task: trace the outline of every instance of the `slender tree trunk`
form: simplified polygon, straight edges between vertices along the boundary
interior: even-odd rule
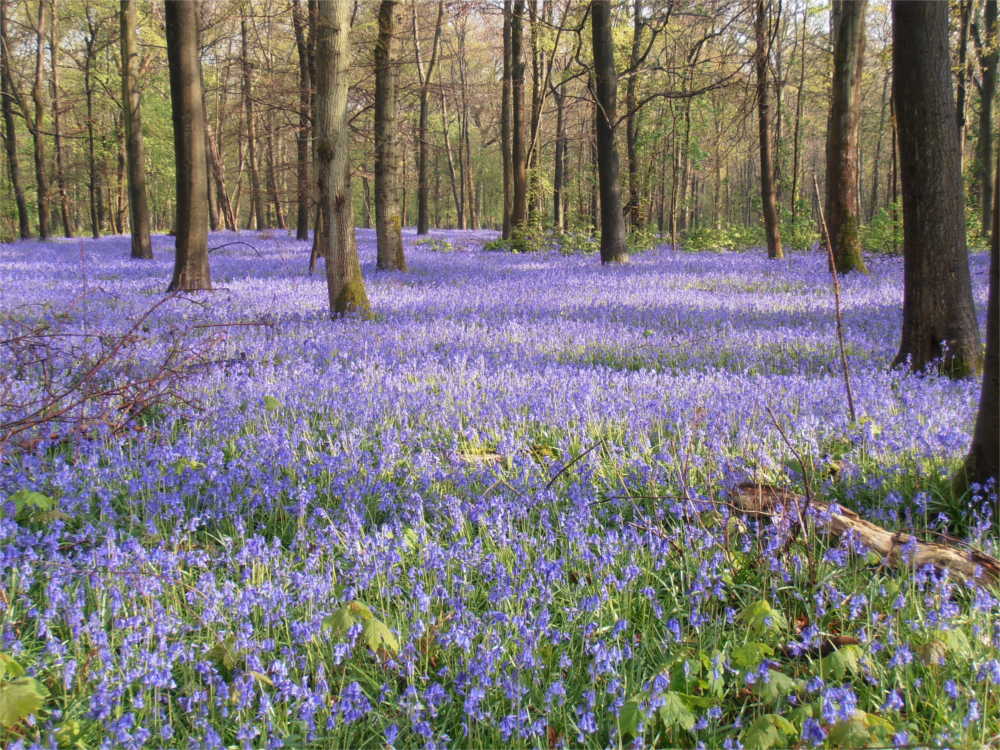
[[[512,121],[512,184],[513,194],[511,212],[511,235],[518,246],[523,246],[525,239],[523,235],[527,227],[528,215],[528,178],[527,159],[524,128],[524,89],[525,67],[523,59],[523,20],[525,8],[525,0],[514,0],[511,18],[511,99]]]
[[[628,165],[628,185],[629,195],[627,207],[627,215],[632,229],[638,228],[641,222],[638,147],[639,124],[640,114],[638,108],[638,70],[644,25],[642,15],[643,9],[641,0],[634,0],[633,15],[633,29],[630,53],[630,74],[627,79],[625,103],[626,109],[626,150]]]
[[[198,42],[197,5],[187,0],[165,0],[165,21],[171,95],[176,177],[176,248],[174,273],[167,291],[187,291],[211,288],[207,244],[207,191],[205,141],[206,122],[203,100]]]
[[[64,234],[67,238],[73,236],[74,228],[69,209],[65,175],[59,91],[59,80],[57,12],[57,0],[51,0],[51,7],[52,19],[49,41],[50,65],[51,69],[50,82],[50,91],[53,127],[53,135],[55,158],[55,171],[56,183],[59,195],[60,216]]]
[[[375,203],[377,246],[377,268],[381,270],[407,270],[403,251],[399,193],[399,177],[400,155],[398,151],[397,94],[398,64],[395,58],[396,39],[399,22],[397,0],[381,0],[378,12],[378,37],[375,48],[375,94],[374,117],[375,161]]]
[[[904,294],[902,340],[895,362],[920,372],[939,359],[943,373],[961,378],[978,371],[981,365],[977,322],[973,305],[965,232],[964,203],[948,44],[948,4],[898,0],[893,3],[893,97],[898,127],[904,222]]]
[[[318,3],[316,75],[316,141],[318,200],[322,227],[320,253],[325,257],[329,304],[331,317],[339,317],[349,313],[371,314],[357,253],[350,186],[350,132],[347,121],[347,98],[351,65],[350,28],[351,0],[328,0]]]
[[[35,72],[32,92],[34,107],[34,119],[31,129],[34,142],[34,152],[37,193],[38,233],[40,239],[46,239],[50,236],[49,215],[49,184],[45,161],[44,114],[45,109],[44,80],[44,60],[46,12],[46,0],[39,0],[36,30]]]
[[[793,157],[791,198],[791,212],[793,218],[797,217],[799,198],[799,186],[801,142],[801,128],[805,83],[806,61],[806,24],[808,9],[807,5],[803,5],[803,9],[800,40],[799,45],[800,66],[798,86],[796,94],[795,117],[793,132]]]
[[[457,227],[465,230],[464,199],[461,192],[461,182],[456,171],[454,156],[449,133],[450,125],[446,94],[442,85],[441,90],[441,100],[443,135],[452,194],[455,205]]]
[[[511,123],[512,117],[512,88],[513,70],[512,47],[512,7],[511,0],[504,0],[503,21],[503,70],[502,77],[500,130],[503,185],[503,214],[502,239],[511,238],[511,218],[513,207],[513,164]]]
[[[883,80],[878,132],[872,168],[872,184],[867,219],[870,223],[878,209],[881,156],[886,112],[888,100],[888,89],[891,73],[887,71]]]
[[[963,173],[965,164],[966,120],[968,82],[970,75],[968,55],[969,38],[973,0],[960,0],[958,63],[956,74],[956,115],[959,132],[960,162]]]
[[[22,239],[30,238],[31,234],[27,205],[21,181],[16,129],[14,120],[12,103],[15,96],[8,55],[9,41],[7,14],[9,0],[0,0],[0,96],[4,129],[4,144],[7,161],[8,173],[17,210],[19,235]]]
[[[413,2],[413,29],[417,68],[420,85],[419,93],[418,148],[417,161],[418,181],[417,200],[418,206],[417,235],[427,235],[430,229],[429,212],[430,179],[429,174],[429,121],[430,84],[437,61],[444,16],[444,0],[439,0],[437,6],[437,18],[435,24],[430,56],[425,69],[421,57],[421,50],[417,19],[417,3]]]
[[[767,241],[769,258],[780,259],[783,255],[774,179],[774,175],[770,133],[770,108],[768,80],[768,60],[769,54],[767,0],[756,0],[755,30],[756,52],[756,80],[758,111],[760,161],[760,182],[763,214]]]
[[[137,83],[139,63],[136,30],[136,0],[122,0],[120,7],[120,26],[122,65],[122,91],[128,175],[128,199],[130,215],[131,243],[131,257],[139,259],[149,259],[153,257],[150,235],[150,221],[146,187],[146,175],[141,113],[141,99]]]
[[[615,128],[617,120],[617,74],[615,69],[610,0],[592,0],[591,8],[592,41],[594,61],[596,114],[595,121],[600,194],[601,228],[601,260],[603,264],[627,262],[626,235],[620,192],[620,166],[615,137]]]
[[[308,240],[310,197],[309,151],[311,100],[311,83],[309,52],[306,37],[306,20],[299,0],[293,0],[292,11],[299,70],[299,99],[298,128],[296,134],[297,178],[297,196],[296,239],[301,241]]]
[[[267,127],[265,141],[268,190],[274,211],[275,222],[274,226],[280,230],[285,230],[287,226],[278,185],[276,169],[275,150],[273,132],[273,115],[269,112],[265,122]]]
[[[564,201],[564,189],[566,166],[567,142],[565,116],[565,95],[564,86],[562,82],[557,86],[553,88],[553,97],[556,107],[556,127],[554,157],[553,195],[553,225],[558,233],[564,233],[566,225],[563,207]]]
[[[242,93],[246,115],[246,128],[247,158],[249,170],[251,189],[251,202],[252,216],[257,230],[265,229],[266,223],[263,197],[260,182],[256,148],[256,125],[252,86],[252,64],[249,57],[249,50],[248,29],[245,9],[241,4],[241,47]]]
[[[827,133],[826,156],[826,220],[832,245],[832,255],[837,272],[859,271],[866,273],[860,237],[858,145],[861,108],[861,77],[863,68],[865,35],[864,18],[867,6],[867,0],[833,0],[831,12],[831,28],[834,52],[831,97]]]
[[[997,32],[998,4],[997,0],[985,0],[983,37],[976,31],[977,44],[981,71],[980,96],[979,129],[977,147],[977,174],[979,181],[982,224],[982,231],[985,236],[991,235],[992,220],[993,186],[991,171],[993,163],[993,108],[997,84],[998,61],[1000,61]]]
[[[97,42],[97,26],[91,15],[91,9],[89,6],[86,10],[87,35],[85,41],[85,54],[83,78],[87,117],[87,149],[89,182],[88,186],[89,208],[92,238],[100,237],[104,221],[103,210],[102,179],[97,165],[94,102],[93,66],[95,62]]]

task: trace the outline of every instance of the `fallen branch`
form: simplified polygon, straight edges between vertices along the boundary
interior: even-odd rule
[[[1000,585],[1000,561],[977,550],[962,550],[951,545],[921,541],[913,535],[901,532],[892,532],[863,519],[855,512],[838,504],[834,512],[833,505],[813,499],[811,506],[816,514],[829,519],[828,530],[838,536],[852,530],[865,545],[893,564],[918,568],[928,564],[954,574],[965,582],[973,581],[994,586]],[[781,513],[798,513],[807,500],[797,493],[767,485],[745,483],[738,486],[733,495],[733,506],[744,514],[774,517]]]

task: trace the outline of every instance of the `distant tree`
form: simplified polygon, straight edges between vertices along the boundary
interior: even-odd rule
[[[979,127],[977,138],[976,171],[979,184],[982,232],[988,235],[991,231],[993,181],[991,177],[991,168],[993,164],[993,108],[997,85],[998,65],[1000,61],[1000,49],[998,37],[998,0],[986,0],[983,9],[982,24],[972,24],[973,37],[977,52],[980,74],[977,85],[980,96]]]
[[[965,235],[964,201],[949,52],[948,3],[895,0],[892,7],[893,51],[893,97],[897,119],[904,230],[904,292],[902,342],[894,363],[907,364],[916,372],[924,369],[940,358],[943,373],[962,378],[980,370],[980,345],[972,295]]]
[[[19,235],[23,239],[30,238],[31,234],[27,205],[21,181],[16,129],[13,114],[13,103],[15,95],[11,74],[9,54],[10,43],[7,16],[9,0],[0,0],[0,96],[4,129],[4,143],[9,176],[17,210]]]
[[[311,111],[311,91],[312,87],[311,66],[311,57],[306,34],[307,21],[300,0],[293,0],[292,7],[293,24],[298,58],[299,88],[299,96],[298,127],[296,133],[297,177],[297,201],[296,240],[308,240],[310,197],[309,160],[309,147]]]
[[[826,216],[836,268],[839,272],[857,271],[866,272],[861,246],[858,159],[859,130],[861,110],[861,81],[864,57],[866,0],[833,0],[831,11],[831,32],[833,44],[833,69],[826,152]]]
[[[430,200],[430,150],[429,133],[430,83],[438,60],[444,15],[444,0],[438,0],[436,18],[430,54],[425,66],[422,56],[418,24],[417,2],[414,0],[412,7],[414,42],[416,65],[419,82],[419,115],[417,136],[418,142],[417,167],[418,174],[417,183],[418,216],[417,223],[417,235],[427,235],[430,228],[429,204]],[[505,161],[504,179],[508,180]]]
[[[131,235],[131,257],[139,259],[151,259],[153,255],[150,236],[150,223],[145,174],[146,170],[141,115],[141,98],[137,83],[138,73],[138,44],[136,34],[136,0],[121,0],[120,11],[120,40],[122,61],[121,74],[128,175],[128,195]]]
[[[783,257],[774,172],[774,163],[771,146],[771,124],[768,73],[770,50],[769,15],[767,10],[768,0],[756,0],[755,29],[755,53],[759,148],[760,154],[760,187],[769,258],[779,259]]]
[[[206,144],[206,123],[203,103],[198,40],[197,5],[189,0],[165,0],[165,23],[172,109],[176,179],[176,249],[173,276],[167,291],[211,289],[207,247],[208,213]]]
[[[399,20],[397,0],[381,0],[378,13],[378,36],[375,48],[375,92],[374,115],[375,165],[375,200],[377,251],[377,268],[384,270],[406,270],[401,231],[402,227],[398,178],[400,158],[398,151],[397,95],[398,61],[394,59]]]
[[[997,164],[993,195],[993,213],[989,278],[985,363],[978,410],[971,447],[961,470],[957,473],[954,481],[955,489],[963,493],[971,483],[984,484],[990,478],[1000,482],[1000,298],[1000,221],[1000,164]]]
[[[318,3],[316,64],[316,147],[319,214],[319,252],[325,259],[330,312],[334,318],[349,313],[369,314],[370,306],[359,264],[354,229],[353,205],[350,188],[350,132],[347,120],[347,99],[351,66],[350,28],[352,0],[328,0]]]
[[[248,23],[246,5],[240,3],[240,37],[241,41],[240,56],[242,79],[241,92],[246,119],[245,132],[247,147],[247,162],[250,176],[251,194],[251,212],[248,216],[247,228],[254,227],[258,230],[264,229],[266,225],[265,213],[258,166],[256,123],[253,89],[253,64],[250,58]]]
[[[40,239],[47,239],[50,234],[49,207],[49,183],[46,160],[44,113],[46,108],[45,97],[45,85],[44,56],[47,15],[46,0],[39,0],[35,25],[35,61],[32,94],[34,113],[32,118],[25,118],[33,138],[38,220],[38,235]]]
[[[512,237],[519,241],[527,227],[528,217],[528,174],[527,151],[525,140],[524,101],[525,66],[523,58],[523,26],[525,11],[525,0],[514,0],[510,16],[511,144],[511,186],[512,192],[510,222],[510,232]]]
[[[596,105],[595,122],[601,218],[600,245],[601,262],[605,264],[627,262],[626,233],[621,200],[620,173],[620,162],[615,137],[615,128],[617,121],[617,76],[614,58],[614,43],[612,31],[610,0],[592,0],[590,8],[591,14],[595,99]]]

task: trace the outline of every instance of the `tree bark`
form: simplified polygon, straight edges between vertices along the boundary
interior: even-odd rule
[[[893,4],[893,97],[898,130],[904,233],[904,292],[902,341],[894,364],[907,364],[913,371],[921,371],[939,359],[942,372],[955,377],[964,377],[980,370],[979,335],[973,304],[965,236],[964,203],[948,44],[948,4],[913,0],[896,0]]]
[[[211,288],[207,243],[207,203],[206,122],[203,101],[198,40],[197,5],[187,0],[165,0],[165,23],[172,109],[176,179],[176,249],[173,276],[167,291],[188,291]]]
[[[563,208],[564,200],[564,189],[566,169],[567,142],[565,118],[565,96],[564,85],[562,82],[553,88],[553,98],[556,108],[556,126],[554,156],[553,196],[553,224],[557,232],[563,233],[565,229],[565,217]]]
[[[632,229],[638,228],[641,224],[638,149],[638,141],[640,113],[638,106],[638,68],[640,60],[642,37],[644,26],[642,16],[642,0],[634,0],[633,17],[633,30],[629,61],[630,73],[626,85],[626,149],[628,165],[628,187],[629,191],[628,208],[629,223]]]
[[[318,201],[322,227],[320,253],[325,258],[330,314],[336,318],[350,313],[371,314],[357,253],[350,186],[350,132],[347,121],[347,99],[351,61],[350,32],[351,0],[328,0],[318,3],[316,66],[316,141]]]
[[[121,72],[128,179],[128,196],[131,236],[131,257],[138,259],[151,259],[153,255],[150,236],[150,221],[146,187],[144,148],[142,132],[141,99],[137,84],[138,72],[138,43],[136,35],[136,0],[122,0],[120,7],[120,28],[122,64]]]
[[[756,81],[758,112],[760,162],[760,182],[763,214],[767,241],[769,258],[780,259],[783,255],[774,178],[774,171],[770,135],[770,111],[768,87],[768,62],[769,54],[767,0],[757,0],[755,17],[756,67]]]
[[[977,175],[979,182],[982,231],[984,235],[989,236],[991,232],[992,220],[992,199],[993,183],[991,172],[993,161],[993,121],[992,114],[997,84],[998,61],[1000,61],[997,32],[998,6],[997,0],[986,0],[984,11],[984,39],[976,28],[976,36],[981,73],[980,94],[979,129],[977,145]]]
[[[960,0],[958,63],[956,74],[956,114],[959,133],[960,163],[963,173],[965,164],[966,119],[968,83],[970,78],[968,54],[968,49],[973,0]]]
[[[30,223],[26,201],[21,181],[16,129],[14,120],[12,103],[15,95],[11,75],[8,52],[9,42],[7,15],[9,0],[0,0],[0,101],[0,106],[4,123],[4,145],[7,159],[8,173],[17,210],[19,235],[23,240],[31,237]]]
[[[511,55],[512,5],[510,0],[504,0],[503,19],[503,68],[502,77],[500,131],[503,186],[503,212],[502,239],[509,239],[511,235],[511,217],[513,205],[513,162],[511,138],[513,61]]]
[[[310,56],[306,36],[306,20],[299,0],[293,0],[292,11],[299,70],[299,99],[298,128],[296,132],[297,184],[296,240],[304,241],[308,239],[310,198],[309,156],[309,144],[311,121],[311,87]]]
[[[861,109],[861,79],[864,57],[866,0],[833,0],[831,11],[831,32],[833,39],[833,69],[826,149],[826,220],[832,246],[832,257],[837,271],[841,273],[853,271],[867,273],[862,252],[860,235],[858,147]]]
[[[87,136],[88,188],[89,208],[92,237],[96,238],[100,236],[104,221],[103,195],[101,179],[97,165],[94,102],[93,68],[97,52],[97,41],[98,27],[91,15],[92,8],[88,6],[86,10],[87,35],[85,39],[85,53],[83,79],[87,116]]]
[[[528,179],[527,158],[524,128],[524,89],[525,67],[523,59],[523,20],[525,8],[525,0],[514,0],[511,15],[511,60],[512,166],[512,196],[510,227],[511,236],[519,247],[525,243],[524,233],[527,228],[528,212]]]
[[[799,200],[799,184],[801,141],[801,126],[804,96],[806,64],[806,23],[808,11],[808,6],[803,6],[801,33],[799,44],[800,65],[798,86],[796,94],[795,117],[793,129],[793,152],[792,181],[790,198],[791,204],[791,214],[793,219],[797,217]]]
[[[46,7],[46,0],[39,0],[36,33],[35,68],[32,95],[34,106],[34,116],[31,128],[34,144],[34,157],[37,195],[38,233],[40,239],[46,239],[50,236],[49,215],[49,183],[45,162],[44,117],[45,105],[44,84],[44,62]]]
[[[378,36],[374,53],[375,65],[374,139],[375,157],[375,205],[377,248],[377,269],[406,271],[406,263],[403,251],[399,193],[399,169],[400,155],[398,151],[397,96],[398,62],[394,59],[398,24],[398,0],[381,0],[378,12]]]
[[[69,209],[68,196],[66,186],[59,92],[59,76],[58,53],[59,41],[57,31],[57,15],[56,6],[57,0],[51,0],[52,20],[49,39],[50,65],[51,67],[50,88],[53,128],[53,135],[55,158],[55,176],[59,197],[60,217],[65,237],[72,237],[74,233],[74,228]]]
[[[249,170],[251,189],[251,210],[256,230],[262,230],[266,225],[264,202],[260,182],[256,150],[256,127],[252,85],[252,64],[249,57],[249,46],[247,22],[245,7],[241,5],[241,17],[240,22],[241,46],[242,91],[246,120],[247,159]]]
[[[417,226],[417,235],[428,235],[430,228],[429,208],[430,190],[429,153],[429,126],[430,82],[437,62],[444,15],[444,0],[439,0],[437,7],[437,15],[430,55],[425,69],[421,56],[421,50],[417,20],[417,6],[415,0],[412,7],[414,43],[419,84],[419,113],[417,137],[418,141],[417,167],[418,175],[417,204],[418,211]]]
[[[593,47],[596,103],[595,121],[601,220],[600,254],[602,264],[627,262],[626,233],[620,193],[620,164],[615,138],[615,129],[617,118],[617,74],[615,69],[610,0],[592,0],[591,7],[592,42]]]

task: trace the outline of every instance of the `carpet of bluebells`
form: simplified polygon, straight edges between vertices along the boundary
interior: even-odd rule
[[[825,258],[816,252],[769,262],[761,252],[688,254],[663,248],[636,255],[625,267],[602,268],[593,255],[483,253],[489,233],[439,232],[431,243],[406,235],[409,273],[374,271],[374,233],[361,229],[358,242],[375,318],[329,321],[323,275],[307,276],[308,247],[281,233],[213,234],[211,264],[216,291],[168,299],[143,323],[139,367],[182,335],[216,337],[211,362],[186,372],[183,403],[165,404],[142,415],[131,432],[5,452],[0,475],[0,625],[0,718],[25,678],[38,689],[30,713],[0,728],[0,744],[13,748],[644,747],[980,746],[1000,739],[1000,624],[996,592],[963,584],[939,571],[895,569],[848,538],[825,537],[818,521],[792,539],[786,527],[732,512],[726,498],[739,481],[762,481],[840,502],[892,529],[947,533],[996,555],[990,487],[965,500],[951,496],[947,477],[967,449],[980,384],[890,371],[901,321],[902,263],[897,258],[871,258],[871,274],[843,279],[846,336],[859,419],[850,422],[838,366],[832,296]],[[129,260],[127,237],[0,244],[0,321],[44,319],[60,330],[121,332],[162,297],[173,263],[170,237],[154,238],[155,262]],[[984,314],[988,257],[971,258],[977,308]],[[57,512],[24,513],[17,500],[50,500]],[[19,416],[9,403],[0,422]]]

